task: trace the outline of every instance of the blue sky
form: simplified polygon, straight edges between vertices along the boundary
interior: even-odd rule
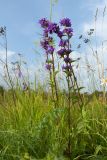
[[[5,25],[7,27],[8,45],[8,49],[19,53],[19,52],[23,54],[27,57],[34,57],[33,50],[35,47],[34,42],[39,39],[38,33],[40,33],[38,22],[39,19],[43,17],[47,17],[47,19],[50,15],[50,0],[4,0],[0,0],[0,25],[3,26]],[[67,17],[71,18],[73,26],[75,33],[76,34],[80,33],[82,29],[82,25],[85,21],[89,21],[93,18],[92,15],[92,11],[88,8],[87,4],[88,0],[59,0],[59,1],[53,8],[53,20],[58,21],[63,17]]]
[[[16,55],[16,53],[22,53],[23,55],[27,60],[32,69],[39,68],[41,62],[42,56],[37,53],[35,53],[35,50],[42,53],[43,52],[40,48],[40,47],[36,45],[40,38],[39,34],[41,31],[38,21],[40,18],[45,17],[49,18],[50,14],[50,0],[0,0],[0,26],[4,26],[4,24],[7,28],[8,48],[10,54],[11,60],[13,60]],[[101,12],[106,4],[107,4],[107,0],[58,0],[58,4],[57,2],[53,7],[52,19],[57,22],[61,20],[60,19],[64,17],[68,17],[71,19],[73,28],[75,33],[74,36],[73,40],[74,46],[76,46],[78,42],[78,36],[88,30],[88,28],[93,27],[94,16],[97,8],[98,7],[100,11]],[[105,27],[104,30],[104,34],[100,34],[99,29],[100,31],[99,23],[100,25],[101,19],[101,14],[99,14],[98,29],[98,35],[99,39],[103,39],[107,37],[106,35],[107,19],[107,17],[104,23]],[[2,51],[1,53],[0,58],[2,58],[3,53]]]

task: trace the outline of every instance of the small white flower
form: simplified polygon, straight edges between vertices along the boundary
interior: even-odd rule
[[[107,77],[106,79],[102,78],[101,80],[101,84],[99,85],[107,85]]]

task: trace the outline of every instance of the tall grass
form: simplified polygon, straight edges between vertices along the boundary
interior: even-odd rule
[[[50,95],[41,90],[36,93],[33,90],[30,94],[16,91],[18,98],[16,103],[17,105],[15,108],[13,102],[11,93],[7,92],[5,93],[7,98],[0,107],[0,159],[5,160],[18,160],[22,159],[26,160],[27,159],[31,160],[36,159],[44,159],[48,160],[48,159],[52,160],[57,159],[69,159],[67,149],[68,142],[69,130],[67,123],[68,112],[67,111],[67,103],[66,94],[60,94],[60,108],[54,108],[54,105]],[[102,105],[96,98],[96,96],[89,95],[84,97],[85,102],[91,96],[91,100],[86,107],[82,108],[82,115],[77,105],[71,107],[71,112],[71,155],[71,159],[102,159],[107,158],[107,119],[106,117],[107,113],[107,109],[106,105]]]

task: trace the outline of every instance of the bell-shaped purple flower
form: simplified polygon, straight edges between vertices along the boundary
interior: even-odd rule
[[[63,33],[69,36],[70,37],[74,36],[73,35],[73,29],[71,28],[65,28],[63,31]]]
[[[57,52],[59,56],[64,57],[64,56],[66,53],[66,49],[64,48],[62,49],[61,49],[58,51]]]
[[[46,63],[45,68],[50,71],[51,69],[51,64],[47,64]]]
[[[48,37],[48,29],[46,29],[48,28],[44,29],[43,35],[45,38]]]
[[[41,18],[43,19],[39,20],[39,22],[42,28],[45,28],[49,26],[49,21],[45,18]]]
[[[60,38],[64,37],[63,36],[63,32],[62,31],[58,31],[57,36]]]
[[[65,63],[71,63],[71,61],[72,61],[70,57],[65,57],[64,59]]]
[[[40,43],[43,49],[47,50],[48,48],[49,43],[45,38],[42,42],[41,40]]]
[[[59,46],[63,47],[67,46],[68,42],[68,40],[65,40],[61,39],[59,45]]]
[[[28,89],[28,87],[26,83],[24,81],[23,84],[23,91],[29,90]]]
[[[70,27],[71,27],[71,22],[69,18],[65,18],[60,21],[61,26]]]
[[[50,34],[54,33],[58,33],[59,29],[59,26],[55,23],[50,23],[48,27],[48,30]]]
[[[22,73],[20,69],[18,72],[18,77],[21,78],[22,77]]]
[[[48,46],[47,53],[48,54],[53,54],[54,50],[54,47],[52,46]]]

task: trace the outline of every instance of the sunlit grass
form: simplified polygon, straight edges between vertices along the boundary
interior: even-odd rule
[[[54,103],[53,103],[50,95],[46,93],[41,90],[41,92],[37,93],[32,92],[31,90],[30,95],[26,92],[17,92],[18,99],[15,107],[13,102],[13,105],[10,93],[5,93],[9,96],[6,101],[2,102],[4,106],[0,105],[0,159],[6,160],[29,159],[29,160],[38,159],[54,160],[55,158],[60,159],[69,159],[67,155],[68,136],[67,117],[67,110],[66,95],[62,94],[60,96],[60,104],[59,108],[54,108]],[[71,147],[72,159],[102,159],[102,156],[107,156],[107,138],[106,140],[107,132],[107,106],[99,101],[94,95],[85,107],[84,105],[81,114],[79,107],[75,105],[71,107]],[[84,102],[87,99],[90,97],[86,97],[88,98],[84,98]],[[65,97],[65,101],[63,100]]]

